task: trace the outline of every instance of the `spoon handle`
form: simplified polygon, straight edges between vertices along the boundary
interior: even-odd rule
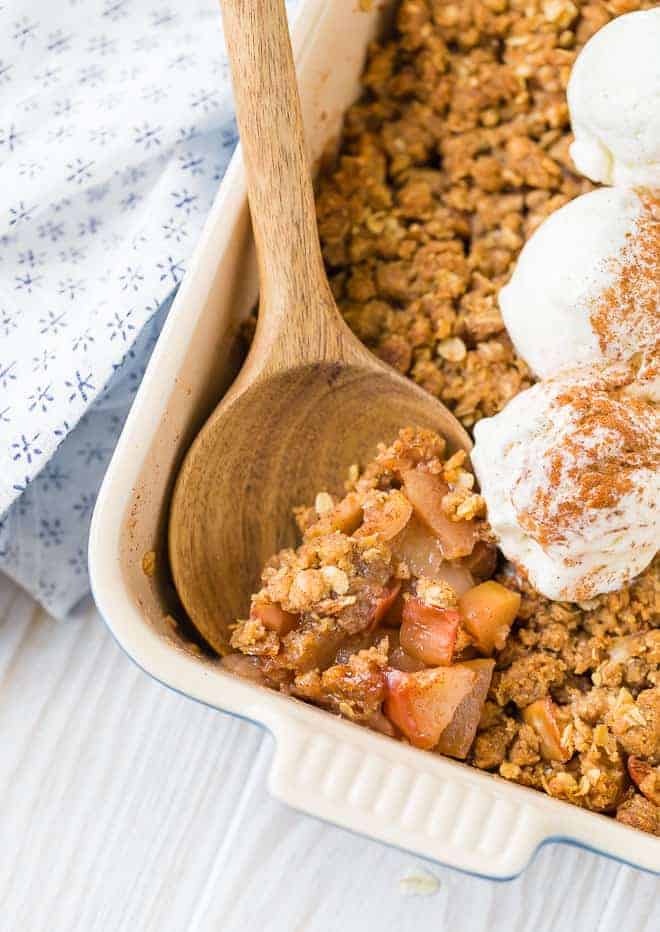
[[[267,318],[271,333],[278,315],[291,328],[310,333],[310,324],[327,322],[331,298],[323,266],[316,222],[312,183],[305,147],[300,101],[288,28],[284,0],[222,0],[224,32],[231,69],[238,124],[246,171],[249,202],[258,255],[260,282],[260,319]]]

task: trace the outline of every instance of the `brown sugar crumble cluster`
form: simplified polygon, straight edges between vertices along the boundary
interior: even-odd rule
[[[497,292],[508,280],[523,243],[547,216],[594,185],[575,174],[567,151],[571,141],[566,89],[571,67],[582,45],[614,16],[654,5],[631,0],[586,3],[569,0],[471,0],[459,3],[435,0],[404,0],[399,6],[394,37],[371,46],[363,79],[365,94],[347,113],[341,150],[336,166],[320,178],[317,208],[322,247],[336,299],[351,328],[375,353],[441,399],[469,428],[481,417],[496,414],[515,394],[532,383],[528,368],[512,349],[497,306]]]
[[[484,504],[462,454],[449,456],[440,437],[409,428],[362,470],[353,467],[341,500],[320,491],[313,506],[296,512],[303,543],[274,557],[266,567],[249,616],[236,624],[225,668],[419,747],[441,753],[660,836],[660,557],[626,589],[579,604],[547,601],[497,555],[489,537]],[[318,181],[317,212],[324,257],[337,303],[353,331],[379,356],[447,404],[467,428],[498,411],[533,380],[504,331],[496,294],[507,281],[523,243],[547,215],[593,186],[575,174],[567,153],[571,138],[565,91],[571,67],[582,45],[614,16],[656,5],[632,0],[585,2],[578,0],[401,0],[392,37],[371,45],[363,77],[364,95],[347,113],[340,154]]]

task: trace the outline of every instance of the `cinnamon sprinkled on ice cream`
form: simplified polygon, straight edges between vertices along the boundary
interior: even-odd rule
[[[523,249],[509,284],[500,291],[499,301],[505,323],[517,350],[539,377],[547,377],[568,368],[603,361],[636,359],[644,371],[657,359],[660,336],[660,194],[643,189],[605,188],[580,196],[556,212],[542,224]]]
[[[654,404],[629,392],[634,375],[628,366],[616,365],[603,369],[591,368],[548,380],[520,394],[498,416],[481,421],[475,428],[476,445],[471,458],[488,508],[488,517],[504,554],[524,569],[535,588],[551,599],[578,601],[621,588],[650,563],[660,542],[660,412]]]
[[[627,234],[626,242],[622,250],[607,262],[607,266],[613,277],[612,283],[599,294],[590,297],[591,306],[590,321],[597,336],[601,352],[606,356],[610,345],[622,346],[630,340],[630,334],[639,334],[641,338],[637,348],[641,350],[648,349],[653,342],[660,342],[660,193],[642,189],[635,192],[642,206],[634,229]]]

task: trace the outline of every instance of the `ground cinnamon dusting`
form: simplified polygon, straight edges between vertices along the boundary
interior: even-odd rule
[[[641,469],[655,470],[660,467],[658,460],[658,430],[660,426],[657,409],[645,401],[628,397],[621,393],[621,379],[612,374],[610,381],[605,378],[595,383],[578,384],[556,395],[555,404],[566,409],[572,423],[570,434],[562,437],[561,448],[553,452],[548,461],[549,486],[538,490],[532,507],[521,516],[521,524],[534,533],[542,546],[564,541],[567,533],[589,518],[590,511],[615,508],[622,498],[637,487],[631,476]],[[568,490],[567,494],[557,493],[562,487]]]
[[[609,268],[614,274],[614,282],[593,300],[590,318],[593,329],[597,336],[602,352],[606,355],[611,345],[632,332],[648,335],[650,347],[660,339],[660,193],[641,188],[638,192],[642,205],[642,212],[633,235],[629,235],[626,243],[620,254],[609,261]]]

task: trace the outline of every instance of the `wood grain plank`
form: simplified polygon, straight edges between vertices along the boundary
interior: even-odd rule
[[[338,928],[345,932],[376,928],[381,932],[452,928],[467,932],[547,932],[562,928],[591,932],[650,932],[660,927],[660,880],[568,846],[550,846],[541,851],[521,879],[501,884],[462,875],[293,812],[269,797],[265,786],[273,744],[254,726],[233,720],[166,690],[129,663],[94,613],[69,624],[55,624],[36,611],[29,598],[0,581],[0,674],[0,898],[3,929],[31,932],[240,932],[325,932]],[[432,896],[406,896],[399,881],[410,872],[435,876],[439,886]]]
[[[153,916],[154,928],[180,930],[185,924],[213,862],[236,796],[245,781],[262,738],[262,731],[180,697],[149,679],[128,661],[96,617],[57,626],[40,615],[32,620],[12,614],[0,628],[0,656],[4,656],[6,635],[21,628],[21,645],[0,685],[0,786],[3,800],[0,821],[0,898],[4,928],[38,930],[143,929],[146,914]]]
[[[198,910],[191,923],[191,932],[220,928],[225,932],[253,929],[360,932],[366,928],[400,932],[428,929],[490,930],[513,932],[580,928],[581,932],[617,932],[625,916],[626,929],[658,928],[660,906],[652,901],[659,889],[658,879],[566,845],[544,847],[521,877],[509,883],[498,883],[460,874],[298,814],[269,798],[264,790],[271,752],[269,740],[262,745],[251,780],[240,801],[240,813],[249,813],[249,825],[242,819],[232,826],[232,843],[220,850]],[[438,881],[438,891],[432,896],[406,896],[400,882],[410,872],[433,875]]]

